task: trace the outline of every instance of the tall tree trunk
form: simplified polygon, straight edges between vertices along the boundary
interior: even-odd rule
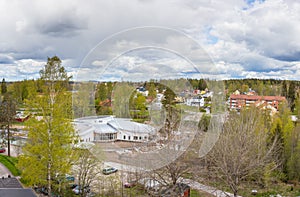
[[[11,156],[10,153],[10,123],[8,123],[7,129],[7,133],[8,137],[7,135],[8,144],[7,142],[8,146],[8,156],[10,157]]]
[[[237,195],[237,191],[234,192],[234,197],[235,197],[239,196]]]
[[[52,193],[51,188],[51,161],[49,161],[48,166],[48,170],[47,168],[48,172],[48,195],[51,196],[51,191]]]

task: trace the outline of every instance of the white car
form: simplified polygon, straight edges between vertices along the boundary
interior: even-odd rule
[[[82,187],[81,189],[79,185],[78,185],[71,190],[77,195],[78,195],[82,193]],[[84,193],[90,193],[90,190],[89,186],[85,186],[83,189]]]

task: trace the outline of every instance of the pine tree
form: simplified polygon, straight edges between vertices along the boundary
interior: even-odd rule
[[[6,93],[7,91],[7,87],[4,77],[1,84],[1,93],[2,95]]]
[[[8,152],[8,156],[10,156],[10,131],[11,125],[14,120],[16,113],[16,103],[12,96],[8,94],[7,93],[4,97],[4,98],[0,105],[0,121],[1,125],[5,127],[7,131],[7,138]]]
[[[296,94],[295,93],[296,90],[295,89],[296,87],[294,82],[292,81],[291,80],[288,91],[288,95],[287,95],[288,97],[289,105],[292,112],[294,111],[295,105]]]
[[[281,95],[285,97],[287,97],[288,93],[287,94],[288,89],[287,88],[287,83],[285,79],[282,83],[282,88]]]
[[[169,88],[167,88],[164,93],[164,99],[162,100],[162,104],[164,107],[166,111],[166,115],[164,129],[169,139],[170,138],[171,132],[175,130],[179,121],[179,112],[176,108],[175,104],[176,104],[175,100],[176,94]]]

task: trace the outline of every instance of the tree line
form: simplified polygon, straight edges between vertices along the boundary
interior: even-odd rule
[[[244,79],[242,80],[225,80],[224,84],[228,94],[238,89],[242,92],[246,92],[250,88],[260,95],[281,95],[287,97],[288,102],[281,105],[277,114],[271,118],[268,112],[252,108],[243,110],[240,114],[236,112],[230,112],[218,141],[210,153],[201,162],[207,169],[204,176],[209,175],[209,178],[226,184],[235,195],[239,193],[242,184],[252,182],[263,187],[267,187],[277,181],[300,181],[300,121],[293,122],[290,117],[292,113],[300,117],[299,81],[276,80]],[[81,166],[79,170],[80,179],[84,181],[83,186],[90,181],[84,174],[95,173],[96,169],[90,169],[94,164],[95,157],[82,150],[78,150],[73,146],[78,138],[71,123],[74,116],[72,109],[71,77],[61,65],[61,60],[57,56],[48,59],[46,65],[40,70],[40,78],[35,80],[25,80],[7,84],[3,78],[1,85],[0,122],[8,132],[7,139],[10,135],[9,129],[12,124],[17,108],[23,108],[29,110],[36,109],[35,117],[26,122],[28,133],[28,139],[23,149],[23,155],[19,157],[18,167],[22,170],[22,179],[29,185],[41,185],[47,187],[49,194],[53,191],[61,193],[64,189],[61,177],[70,172],[73,165]],[[98,114],[109,114],[131,115],[130,110],[135,111],[137,117],[147,115],[146,103],[156,98],[156,93],[165,90],[166,98],[162,103],[167,110],[164,131],[168,134],[176,128],[178,111],[176,107],[174,91],[181,91],[182,86],[175,90],[171,90],[165,87],[166,82],[152,80],[148,82],[141,82],[140,85],[149,91],[148,97],[143,96],[131,88],[126,89],[123,85],[116,89],[116,83],[110,82],[96,84],[93,107],[95,107]],[[208,80],[200,79],[187,79],[193,89],[203,90],[208,88]],[[120,103],[115,113],[111,107],[113,93],[128,95],[128,91],[130,92],[128,100],[115,101]],[[170,169],[182,169],[174,163],[166,167]],[[176,183],[178,177],[171,173],[172,184]],[[128,103],[128,114],[122,102]],[[84,163],[79,158],[85,158],[91,163]],[[209,131],[209,126],[198,126]],[[174,171],[178,174],[182,175],[181,171]],[[210,121],[205,119],[203,125]],[[183,171],[187,170],[186,164]]]

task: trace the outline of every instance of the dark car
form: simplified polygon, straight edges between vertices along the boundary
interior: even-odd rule
[[[2,147],[0,149],[0,153],[2,153],[6,152],[6,149]]]
[[[75,177],[70,175],[66,174],[66,180],[68,181],[72,181],[70,182],[75,181]]]
[[[113,167],[107,167],[109,168],[104,168],[102,171],[103,174],[108,175],[114,173],[118,171],[118,169]]]

